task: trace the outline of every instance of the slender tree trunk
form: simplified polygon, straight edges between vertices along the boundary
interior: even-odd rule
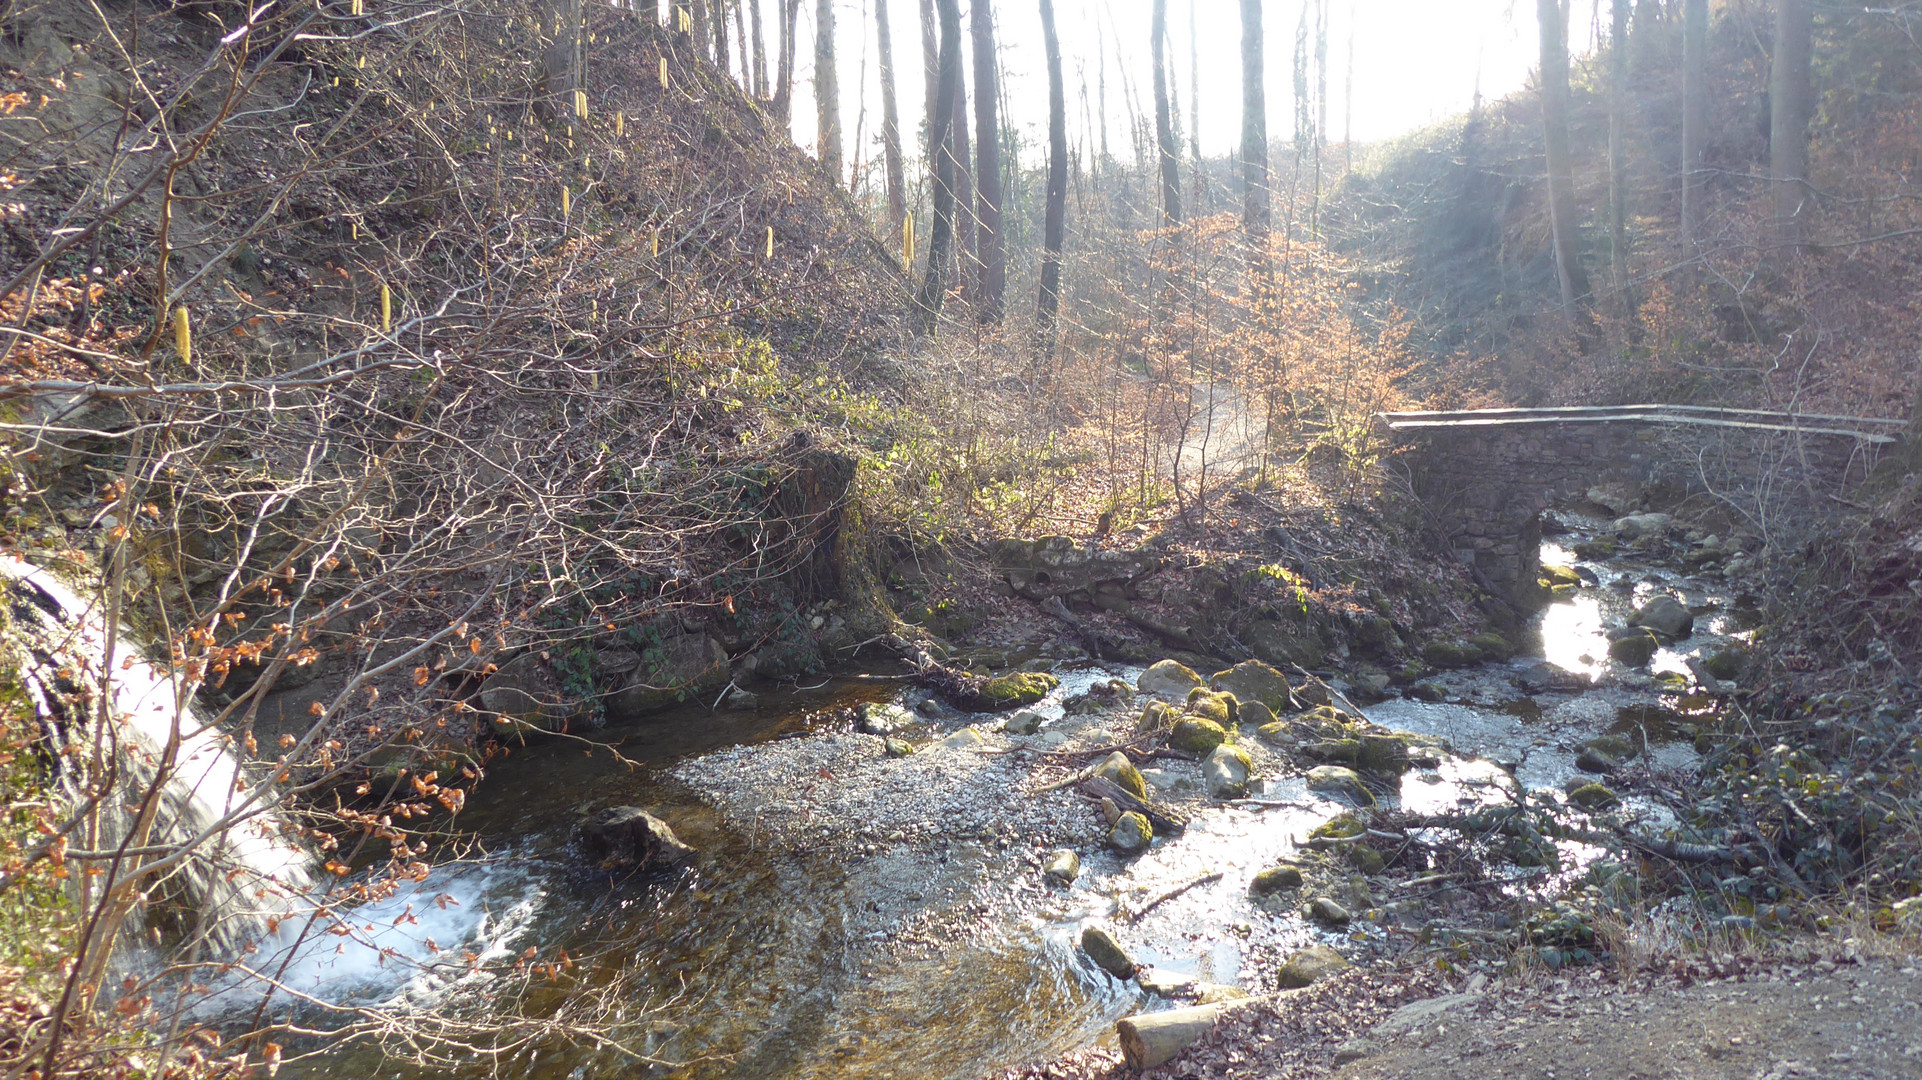
[[[1061,256],[1064,237],[1067,176],[1067,147],[1065,125],[1065,96],[1059,47],[1052,0],[1039,0],[1049,84],[1049,158],[1044,218],[1043,256],[1037,308],[1037,322],[1044,356],[1051,356],[1054,349],[1059,302]]]
[[[754,97],[764,101],[768,99],[768,76],[763,34],[762,0],[745,0],[749,11],[752,42],[751,92]]]
[[[1328,120],[1327,115],[1327,0],[1315,0],[1316,20],[1314,62],[1316,75],[1315,96],[1315,138],[1313,142],[1313,193],[1310,212],[1310,235],[1319,237],[1319,214],[1323,185],[1323,158],[1327,143]]]
[[[1684,242],[1695,242],[1700,240],[1705,209],[1705,151],[1708,134],[1707,45],[1709,22],[1709,0],[1684,0],[1683,17],[1684,56],[1683,66],[1682,203],[1680,228]]]
[[[1632,310],[1635,304],[1628,298],[1627,175],[1625,132],[1628,104],[1628,34],[1631,0],[1613,0],[1611,32],[1608,57],[1609,71],[1609,194],[1612,285],[1622,295],[1625,309]]]
[[[1580,259],[1567,122],[1569,91],[1565,12],[1561,0],[1537,0],[1541,54],[1540,91],[1544,124],[1544,139],[1552,234],[1563,304],[1573,312],[1586,306],[1591,287]]]
[[[1355,48],[1354,25],[1354,4],[1351,0],[1349,7],[1349,31],[1345,72],[1344,115],[1344,176],[1352,174],[1353,170],[1352,115],[1352,105],[1354,93],[1354,70]]]
[[[905,187],[902,144],[899,121],[888,9],[888,0],[876,0],[875,16],[883,110],[882,138],[883,142],[888,218],[892,231],[897,237],[901,235],[906,221]]]
[[[730,68],[729,44],[727,24],[728,20],[728,0],[709,0],[712,10],[713,57],[715,65],[724,77],[731,77]]]
[[[1105,25],[1098,21],[1098,80],[1097,119],[1100,135],[1100,164],[1105,167],[1112,162],[1109,140],[1106,84],[1107,54],[1105,35]]]
[[[832,183],[839,185],[843,182],[840,114],[834,33],[834,0],[818,0],[816,16],[814,88],[817,106],[817,156],[824,171]]]
[[[976,246],[977,235],[974,199],[974,185],[966,78],[963,72],[957,78],[954,89],[953,112],[949,129],[952,155],[954,164],[953,187],[956,199],[955,217],[956,223],[955,235],[956,281],[961,299],[972,304],[976,298],[979,263]]]
[[[1190,88],[1189,111],[1190,123],[1189,138],[1191,162],[1191,182],[1194,211],[1197,216],[1205,216],[1209,211],[1209,199],[1199,138],[1199,60],[1196,27],[1196,0],[1188,0],[1190,40]]]
[[[756,93],[753,65],[749,50],[749,38],[745,18],[744,5],[754,0],[729,0],[734,20],[734,36],[741,73],[741,84],[744,92],[752,98]]]
[[[1182,220],[1179,177],[1179,150],[1174,133],[1170,105],[1166,57],[1167,49],[1166,0],[1153,0],[1151,34],[1157,153],[1162,197],[1162,223],[1164,227],[1178,226]]]
[[[710,25],[709,8],[712,0],[689,0],[691,5],[692,27],[691,33],[697,54],[711,58],[712,52],[712,29]]]
[[[938,109],[939,44],[938,33],[938,18],[934,5],[935,0],[920,0],[919,10],[924,66],[925,97],[924,110],[924,138],[931,137],[934,127],[934,119]],[[935,148],[933,142],[925,142],[924,147],[925,160],[932,164],[935,158]]]
[[[930,121],[930,137],[934,214],[929,243],[927,267],[917,302],[917,326],[923,336],[933,333],[946,289],[947,249],[953,237],[956,197],[953,182],[955,163],[949,129],[957,120],[954,104],[960,79],[960,19],[957,0],[937,0],[940,35],[937,84]]]
[[[573,92],[581,86],[579,62],[582,0],[549,0],[543,13],[543,35],[545,39],[541,55],[542,87],[549,100],[547,106],[555,116],[573,117]]]
[[[1265,251],[1271,219],[1268,172],[1268,142],[1265,107],[1265,41],[1263,23],[1262,0],[1240,0],[1242,31],[1242,63],[1244,110],[1240,149],[1243,189],[1243,225],[1258,259]]]
[[[798,33],[798,16],[801,0],[781,0],[781,37],[776,86],[773,98],[773,109],[778,120],[785,125],[791,120],[793,82]]]
[[[1812,106],[1810,81],[1812,16],[1809,0],[1777,0],[1775,50],[1771,65],[1770,92],[1770,169],[1774,190],[1774,231],[1777,242],[1788,249],[1799,249],[1805,242],[1806,224],[1810,215],[1808,175],[1808,127]]]
[[[975,132],[979,270],[980,278],[978,317],[985,323],[1000,323],[1003,313],[1006,262],[1003,229],[1001,138],[997,112],[996,46],[990,0],[972,0],[971,19],[975,99]]]

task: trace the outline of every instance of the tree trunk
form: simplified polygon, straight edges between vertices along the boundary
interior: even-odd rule
[[[781,0],[781,34],[777,78],[773,101],[773,110],[778,120],[785,126],[791,120],[792,95],[795,54],[797,46],[798,13],[801,0]]]
[[[905,187],[902,144],[900,132],[887,0],[877,0],[875,10],[879,68],[883,105],[882,133],[888,218],[892,233],[898,237],[903,233],[906,217]]]
[[[814,88],[817,106],[817,157],[830,182],[839,187],[843,179],[840,115],[834,34],[834,0],[818,0],[815,31],[815,59]]]
[[[727,24],[728,16],[728,0],[709,0],[711,7],[714,64],[724,77],[730,77],[730,69],[729,42]]]
[[[1059,47],[1052,0],[1039,0],[1049,84],[1049,158],[1044,217],[1044,256],[1040,279],[1037,319],[1044,355],[1051,355],[1054,347],[1059,301],[1061,253],[1063,248],[1067,178],[1067,147],[1065,125],[1065,96]]]
[[[949,131],[954,170],[952,184],[956,199],[955,216],[955,235],[956,283],[962,300],[973,302],[976,294],[978,259],[976,248],[976,223],[971,147],[965,74],[959,72],[953,89],[952,116]]]
[[[768,97],[768,77],[764,45],[761,0],[745,0],[748,7],[752,45],[752,59],[750,92],[756,99],[765,101]]]
[[[1625,309],[1632,310],[1634,305],[1628,298],[1629,274],[1627,266],[1627,175],[1625,137],[1628,89],[1628,56],[1629,0],[1613,0],[1609,56],[1609,193],[1611,256],[1611,268],[1614,288],[1623,296]]]
[[[925,126],[924,137],[931,137],[938,108],[939,49],[938,20],[933,0],[921,0],[919,7],[924,69],[925,92],[924,113]],[[931,141],[924,144],[924,158],[931,166],[935,159],[935,147]]]
[[[691,33],[697,55],[712,57],[712,33],[709,10],[712,0],[689,0],[691,7]]]
[[[1682,185],[1681,235],[1686,243],[1700,240],[1705,208],[1705,152],[1708,133],[1707,42],[1709,18],[1709,0],[1684,0],[1683,19],[1684,53],[1683,88]]]
[[[1189,145],[1191,161],[1191,195],[1194,213],[1204,217],[1209,211],[1209,200],[1199,137],[1199,69],[1198,40],[1196,30],[1196,1],[1189,0],[1188,7],[1191,51],[1190,52]]]
[[[937,0],[940,35],[937,83],[930,129],[934,219],[930,234],[926,272],[917,301],[917,328],[924,336],[933,333],[946,289],[945,265],[954,230],[956,195],[953,182],[955,166],[949,129],[956,123],[955,103],[960,75],[960,19],[957,0]]]
[[[1180,197],[1178,149],[1174,133],[1170,107],[1167,68],[1166,0],[1153,0],[1151,34],[1157,153],[1162,197],[1162,223],[1164,227],[1178,226],[1182,220]]]
[[[544,45],[541,56],[541,86],[547,98],[546,107],[553,116],[572,118],[574,109],[573,92],[580,88],[581,0],[549,0],[544,11]]]
[[[996,49],[990,0],[972,0],[971,19],[975,92],[975,132],[979,275],[978,318],[985,323],[998,323],[1002,320],[1006,264],[1003,231],[1001,140],[997,111]]]
[[[1808,0],[1777,0],[1775,50],[1771,65],[1770,90],[1770,169],[1774,190],[1774,233],[1778,244],[1793,250],[1802,247],[1809,213],[1808,162],[1808,127],[1812,106],[1810,81],[1812,13]]]
[[[1568,60],[1565,37],[1565,11],[1560,0],[1537,0],[1541,56],[1540,91],[1544,124],[1544,140],[1552,233],[1562,300],[1572,314],[1587,303],[1591,287],[1580,260],[1567,121],[1569,97]]]
[[[1218,1018],[1249,1002],[1245,1001],[1230,1001],[1140,1014],[1117,1021],[1116,1027],[1127,1065],[1136,1070],[1152,1068],[1165,1063],[1209,1033]]]
[[[1244,228],[1258,256],[1265,251],[1271,218],[1268,181],[1268,142],[1265,111],[1265,41],[1262,17],[1262,0],[1240,0],[1242,31],[1242,52],[1244,111],[1241,139],[1241,158],[1244,207]]]

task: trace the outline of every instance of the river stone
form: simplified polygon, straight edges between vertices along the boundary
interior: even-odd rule
[[[1447,698],[1446,690],[1440,685],[1430,682],[1419,682],[1409,687],[1405,692],[1405,697],[1418,701],[1429,703],[1444,703]]]
[[[1610,633],[1609,655],[1617,661],[1635,667],[1646,667],[1660,646],[1660,640],[1649,628],[1637,626]]]
[[[1602,774],[1614,772],[1621,767],[1620,761],[1600,748],[1589,746],[1581,749],[1575,760],[1576,767],[1586,772]]]
[[[1181,715],[1180,708],[1163,701],[1149,701],[1143,708],[1134,730],[1138,733],[1143,732],[1163,730],[1172,726]]]
[[[1188,714],[1202,717],[1225,727],[1234,721],[1238,713],[1238,701],[1232,694],[1224,692],[1213,692],[1203,688],[1196,688],[1190,691],[1186,700],[1186,710]]]
[[[891,758],[903,758],[911,755],[915,752],[913,744],[904,739],[896,737],[885,737],[884,742],[884,749],[887,756]]]
[[[1227,740],[1227,732],[1223,726],[1209,719],[1191,716],[1183,718],[1176,723],[1168,741],[1171,747],[1193,753],[1206,754]]]
[[[1325,977],[1351,967],[1350,963],[1339,953],[1329,946],[1317,944],[1290,955],[1277,973],[1276,984],[1280,989],[1296,989],[1308,986]]]
[[[1543,661],[1530,666],[1514,678],[1517,684],[1528,693],[1533,694],[1552,692],[1574,692],[1586,689],[1590,683],[1585,677],[1547,661]]]
[[[1017,712],[1006,720],[1003,728],[1006,733],[1013,735],[1028,736],[1038,732],[1044,720],[1041,714],[1032,710],[1025,709]]]
[[[907,710],[897,705],[870,702],[857,707],[856,717],[859,730],[866,734],[884,736],[892,735],[902,727],[916,722],[914,716]]]
[[[1023,671],[988,679],[980,684],[976,696],[982,711],[993,711],[1030,705],[1041,700],[1059,686],[1059,679],[1050,673]]]
[[[1324,794],[1341,796],[1361,806],[1374,806],[1374,798],[1365,786],[1360,776],[1353,770],[1342,766],[1322,765],[1310,769],[1306,775],[1306,785],[1309,790]]]
[[[1161,997],[1194,997],[1198,981],[1194,974],[1150,968],[1141,968],[1136,971],[1137,982],[1143,990]]]
[[[947,736],[940,741],[940,745],[947,748],[963,749],[980,746],[986,741],[980,731],[973,727],[968,727],[959,730]]]
[[[1258,701],[1240,701],[1237,712],[1237,721],[1240,726],[1258,728],[1276,721],[1276,715],[1266,705]]]
[[[1719,680],[1734,680],[1740,677],[1749,660],[1748,651],[1740,646],[1731,646],[1719,650],[1710,656],[1704,663],[1705,669]]]
[[[1304,881],[1300,868],[1290,864],[1283,864],[1260,871],[1256,874],[1251,885],[1251,891],[1258,895],[1268,895],[1283,889],[1300,887]]]
[[[1599,782],[1587,782],[1573,788],[1569,793],[1569,801],[1575,805],[1589,810],[1601,809],[1617,805],[1620,801],[1615,792]]]
[[[1193,689],[1204,685],[1204,680],[1192,669],[1172,659],[1164,659],[1144,670],[1137,680],[1137,687],[1141,692],[1183,698]]]
[[[621,806],[601,811],[589,818],[581,827],[580,838],[587,852],[607,867],[638,866],[642,867],[673,866],[689,860],[696,854],[695,849],[681,842],[667,823],[637,807]]]
[[[1272,711],[1279,711],[1287,707],[1290,699],[1290,686],[1282,672],[1260,660],[1248,660],[1215,674],[1209,683],[1214,690],[1230,692],[1242,704],[1260,703]]]
[[[1275,721],[1259,726],[1256,733],[1258,738],[1277,746],[1292,747],[1299,741],[1292,729],[1292,725],[1286,721]]]
[[[1634,612],[1629,621],[1630,626],[1645,627],[1672,640],[1678,640],[1688,637],[1692,629],[1694,618],[1683,604],[1674,597],[1666,594],[1660,594],[1653,597]]]
[[[1152,826],[1144,815],[1131,811],[1120,815],[1108,834],[1107,842],[1110,847],[1123,854],[1135,854],[1147,849],[1153,837]]]
[[[1473,635],[1468,642],[1479,651],[1483,661],[1500,661],[1508,659],[1512,655],[1513,650],[1506,638],[1498,633],[1490,631]]]
[[[1145,801],[1148,796],[1147,787],[1143,776],[1123,751],[1115,751],[1096,768],[1093,775],[1111,780],[1137,797]]]
[[[1078,877],[1081,867],[1080,857],[1073,850],[1061,849],[1050,853],[1045,859],[1042,868],[1045,875],[1063,884],[1070,884]]]
[[[1246,793],[1248,781],[1252,771],[1252,762],[1245,751],[1231,744],[1224,743],[1210,752],[1202,767],[1204,785],[1210,796],[1220,799],[1242,798]]]
[[[1320,739],[1301,746],[1301,753],[1312,760],[1343,763],[1352,765],[1360,760],[1361,744],[1358,739]]]
[[[1128,979],[1134,975],[1136,966],[1132,959],[1108,931],[1099,927],[1090,926],[1083,929],[1080,941],[1081,950],[1101,969],[1118,979]]]
[[[1358,739],[1358,754],[1356,760],[1361,768],[1376,774],[1398,776],[1409,768],[1410,756],[1406,737],[1393,734],[1378,734],[1368,733]]]
[[[1623,538],[1631,540],[1644,536],[1664,532],[1673,521],[1669,515],[1661,513],[1649,513],[1625,516],[1614,521],[1611,530]]]
[[[1315,898],[1308,906],[1307,913],[1311,918],[1330,926],[1345,926],[1352,918],[1350,912],[1342,905],[1332,898],[1324,896]]]
[[[1439,640],[1430,642],[1422,648],[1422,657],[1427,663],[1439,668],[1456,668],[1463,667],[1479,662],[1480,652],[1475,646],[1463,641],[1445,641]]]

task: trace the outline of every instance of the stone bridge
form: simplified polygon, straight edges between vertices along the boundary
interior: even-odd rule
[[[1907,421],[1672,405],[1635,406],[1388,413],[1377,417],[1393,451],[1391,466],[1402,471],[1459,558],[1476,569],[1484,584],[1509,597],[1525,612],[1540,604],[1534,569],[1539,558],[1542,511],[1556,502],[1580,497],[1596,484],[1632,483],[1666,505],[1700,496],[1715,500],[1736,520],[1764,536],[1781,525],[1839,505],[1834,498],[1860,480],[1904,437]]]

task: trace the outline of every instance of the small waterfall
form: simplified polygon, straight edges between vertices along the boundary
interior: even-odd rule
[[[98,695],[109,642],[101,603],[85,599],[50,573],[10,555],[0,554],[0,568],[21,659],[21,675],[51,744],[66,761],[57,766],[58,780],[75,806],[85,799],[86,761],[98,744],[116,761],[114,788],[102,805],[96,828],[75,834],[72,847],[108,851],[123,843],[172,740],[178,740],[174,766],[159,789],[160,804],[149,847],[171,849],[191,844],[193,851],[154,893],[184,901],[192,914],[192,928],[215,954],[231,957],[268,938],[312,885],[314,856],[296,841],[294,825],[271,803],[245,803],[254,781],[245,774],[226,734],[212,727],[188,697],[183,708],[176,676],[150,661],[123,627],[115,638],[108,683],[111,722],[99,731]]]

